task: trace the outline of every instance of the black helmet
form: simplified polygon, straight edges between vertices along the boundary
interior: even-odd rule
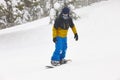
[[[62,10],[62,14],[69,14],[70,10],[68,7],[64,7]]]

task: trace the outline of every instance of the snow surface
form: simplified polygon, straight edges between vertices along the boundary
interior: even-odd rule
[[[45,69],[44,65],[49,65],[51,55],[54,50],[54,44],[52,41],[52,25],[49,25],[49,17],[21,25],[14,27],[6,29],[0,31],[0,80],[120,80],[120,21],[120,0],[109,0],[111,1],[106,1],[94,4],[90,6],[78,9],[76,11],[81,17],[82,18],[74,22],[76,25],[79,36],[79,41],[76,42],[73,38],[74,36],[71,30],[69,28],[68,39],[68,47],[67,54],[66,58],[68,58],[72,59],[72,62],[66,65],[60,66],[53,69]]]

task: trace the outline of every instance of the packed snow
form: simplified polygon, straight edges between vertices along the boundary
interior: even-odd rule
[[[54,50],[54,44],[52,41],[52,25],[49,24],[49,17],[48,17],[35,21],[21,25],[10,28],[4,29],[5,30],[0,30],[0,80],[120,80],[120,21],[120,1],[118,0],[108,0],[110,1],[105,1],[98,3],[93,4],[89,6],[78,9],[75,11],[80,17],[80,19],[75,21],[74,19],[74,22],[76,26],[78,32],[79,38],[78,42],[74,40],[74,36],[71,30],[69,28],[68,37],[68,48],[66,58],[71,59],[73,61],[68,64],[64,65],[51,69],[45,69],[45,65],[50,65],[50,59]]]

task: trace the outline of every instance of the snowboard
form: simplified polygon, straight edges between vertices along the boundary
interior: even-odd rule
[[[45,66],[46,69],[50,69],[63,65],[68,64],[68,63],[73,61],[70,59],[66,59],[67,62],[65,64],[61,64],[57,66],[49,65]]]

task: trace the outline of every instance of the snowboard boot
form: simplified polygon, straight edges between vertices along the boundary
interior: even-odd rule
[[[63,59],[61,60],[60,61],[61,66],[62,64],[66,64],[67,62],[67,60]]]
[[[55,66],[59,66],[60,65],[60,61],[57,61],[51,60],[51,65]]]

